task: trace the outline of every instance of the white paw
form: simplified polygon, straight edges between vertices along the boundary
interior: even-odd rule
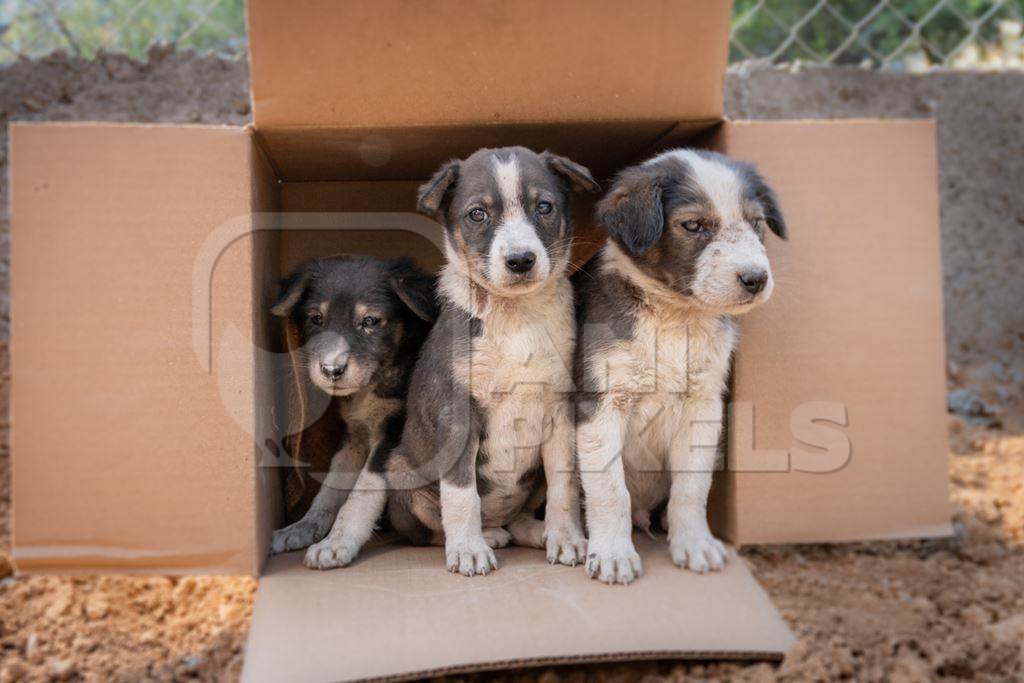
[[[642,564],[639,556],[636,552],[630,537],[601,539],[591,537],[587,547],[586,572],[591,578],[595,578],[605,583],[612,584],[616,583],[627,584],[642,575]]]
[[[547,561],[553,564],[558,563],[570,566],[575,566],[582,563],[586,557],[587,540],[579,526],[572,523],[554,525],[550,528],[546,528],[544,534]]]
[[[304,558],[304,565],[312,569],[327,569],[346,566],[352,562],[358,554],[360,548],[359,544],[344,538],[338,539],[329,537],[309,547]]]
[[[483,536],[485,541],[490,548],[503,548],[509,545],[512,539],[512,534],[502,527],[488,528],[483,530]]]
[[[446,564],[449,571],[467,576],[472,576],[476,574],[486,574],[498,567],[495,554],[482,535],[474,538],[469,538],[447,541],[445,546]]]
[[[298,550],[309,546],[322,538],[326,531],[320,529],[318,524],[307,519],[303,519],[284,528],[275,531],[272,538],[271,550],[274,554]]]
[[[708,532],[704,532],[687,535],[684,534],[670,538],[670,549],[672,560],[677,566],[701,573],[722,570],[727,558],[725,546]]]

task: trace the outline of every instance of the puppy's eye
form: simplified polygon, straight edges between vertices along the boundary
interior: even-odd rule
[[[701,221],[697,220],[687,220],[682,222],[682,227],[687,231],[693,233],[699,233],[703,231],[704,227]]]
[[[308,321],[316,326],[322,326],[324,323],[324,317],[322,313],[318,311],[313,311],[307,314]]]
[[[370,329],[376,327],[380,322],[380,318],[371,315],[367,315],[362,319],[361,323],[362,327],[366,329]]]
[[[470,220],[477,223],[481,223],[485,221],[488,217],[487,212],[483,209],[478,207],[470,210],[468,214]]]
[[[539,214],[546,215],[551,213],[553,209],[553,205],[549,202],[545,201],[541,201],[536,205],[536,210]]]

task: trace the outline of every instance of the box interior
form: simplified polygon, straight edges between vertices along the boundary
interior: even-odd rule
[[[106,124],[17,124],[12,127],[12,304],[14,560],[22,571],[259,572],[282,511],[280,475],[291,464],[279,444],[289,428],[289,385],[280,371],[286,349],[281,322],[268,314],[282,274],[306,257],[348,251],[418,258],[427,269],[437,268],[439,227],[413,212],[415,189],[425,177],[397,143],[390,180],[343,181],[341,170],[318,180],[293,181],[280,176],[255,129]],[[789,240],[767,239],[779,282],[770,304],[742,319],[733,398],[755,409],[754,423],[738,422],[730,429],[730,470],[717,475],[710,508],[716,532],[737,544],[930,536],[950,533],[944,443],[942,313],[936,204],[934,125],[928,122],[725,122],[707,128],[682,126],[634,151],[635,132],[617,138],[584,126],[577,134],[588,147],[608,152],[590,162],[596,177],[605,182],[620,165],[647,156],[663,145],[705,144],[757,163],[780,194],[791,232]],[[828,439],[849,442],[853,455],[835,471],[821,472],[814,437],[802,441],[790,432],[793,409],[812,401],[843,404],[846,414],[823,428]],[[589,223],[592,197],[577,203],[578,261],[597,248],[603,235]],[[68,291],[89,291],[105,304],[71,309],[54,336],[48,312],[64,307]],[[752,449],[755,458],[777,458],[765,472],[732,469]],[[68,386],[54,357],[64,358],[78,380]],[[312,160],[326,167],[332,150],[323,149]],[[824,279],[837,283],[841,295],[816,285]],[[141,333],[123,334],[125,321],[136,321]],[[95,430],[95,424],[113,421],[117,429]],[[47,387],[64,388],[55,403]]]
[[[438,160],[467,155],[478,148],[523,144],[515,129],[448,127],[443,137],[452,146],[444,152],[428,151],[419,138],[399,135],[387,142],[392,153],[386,166],[386,178],[351,180],[345,178],[373,177],[377,169],[358,156],[358,138],[351,138],[342,151],[334,145],[308,146],[303,137],[277,139],[272,157],[260,131],[253,130],[253,177],[265,210],[259,217],[253,254],[254,298],[266,304],[254,317],[256,343],[279,356],[287,350],[286,325],[269,312],[277,281],[309,258],[348,253],[367,254],[383,258],[410,257],[429,272],[437,272],[442,263],[443,231],[439,225],[415,213],[416,189],[435,171]],[[596,179],[606,186],[617,170],[646,158],[659,149],[687,144],[715,145],[722,139],[712,133],[718,125],[685,122],[652,128],[646,120],[609,126],[555,124],[531,126],[533,134],[526,142],[543,143],[534,149],[548,149],[580,161],[580,153]],[[297,430],[301,402],[315,402],[317,398],[304,395],[303,383],[285,364],[257,366],[256,414],[270,417],[257,440],[257,449],[269,439],[280,447],[262,455],[276,464],[287,432]],[[577,195],[572,199],[576,239],[572,264],[584,263],[603,244],[604,232],[593,224],[592,209],[596,196]],[[263,541],[283,518],[272,509],[282,503],[270,490],[282,488],[271,480],[281,474],[281,467],[257,475],[263,483],[259,534]],[[278,156],[304,158],[306,170],[323,169],[323,177],[291,180],[281,174]],[[335,140],[348,139],[346,131],[330,136]],[[572,140],[569,151],[559,141]]]
[[[658,136],[642,121],[634,127],[536,126],[543,139],[571,138],[576,148],[589,150],[586,163],[605,186],[618,169],[668,147],[699,145],[755,162],[777,190],[789,222],[790,239],[766,238],[779,285],[769,304],[740,319],[742,334],[734,376],[735,414],[728,427],[728,468],[716,477],[709,508],[713,529],[733,543],[808,542],[943,536],[950,534],[944,438],[942,308],[933,123],[929,122],[849,121],[841,122],[721,122],[708,126],[693,122],[677,123]],[[397,139],[388,172],[398,179],[345,182],[337,177],[362,175],[362,168],[340,169],[323,180],[278,180],[275,249],[264,252],[253,273],[284,273],[309,256],[344,252],[413,257],[430,271],[440,266],[440,227],[413,212],[416,188],[432,172]],[[573,259],[577,265],[591,256],[605,236],[592,222],[592,197],[578,197],[574,210],[577,239]],[[493,146],[510,143],[502,131],[465,133],[456,126],[446,139]],[[264,336],[280,335],[282,325],[264,311],[258,318]],[[331,165],[332,148],[310,156],[311,167]],[[836,284],[837,294],[813,285],[825,279]],[[841,462],[829,460],[832,447],[847,455]],[[799,424],[801,410],[818,411]],[[564,154],[556,141],[550,149]]]

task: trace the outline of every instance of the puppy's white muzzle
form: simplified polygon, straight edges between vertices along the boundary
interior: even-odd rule
[[[549,276],[551,268],[550,257],[535,228],[529,221],[519,218],[504,223],[496,229],[489,253],[487,278],[491,283],[503,287],[515,287],[543,281]]]
[[[738,235],[734,231],[729,240],[718,240],[708,245],[698,260],[694,284],[692,288],[694,296],[706,306],[736,312],[736,309],[746,310],[769,299],[775,286],[767,254],[764,246],[752,230],[743,230]]]

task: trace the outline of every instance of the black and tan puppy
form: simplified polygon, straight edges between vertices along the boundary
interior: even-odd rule
[[[571,287],[565,272],[570,258],[572,231],[569,201],[573,190],[593,191],[598,188],[586,169],[562,157],[514,147],[480,150],[465,159],[446,164],[420,189],[418,209],[445,226],[447,263],[439,280],[441,311],[413,374],[403,439],[389,466],[389,516],[394,527],[415,542],[444,544],[447,569],[469,576],[487,573],[497,567],[493,548],[511,543],[546,548],[548,561],[572,564],[583,561],[585,542],[579,517],[578,490],[573,472],[573,424],[569,409],[575,328]],[[545,478],[547,498],[544,522],[533,515],[543,499]]]
[[[579,340],[577,351],[577,446],[589,537],[587,573],[607,583],[628,583],[641,573],[641,562],[631,540],[632,527],[649,528],[651,511],[667,502],[666,521],[672,559],[677,565],[701,572],[720,569],[726,558],[724,546],[710,533],[706,516],[706,502],[717,457],[729,363],[737,338],[733,317],[767,300],[773,289],[771,270],[763,242],[766,228],[784,238],[786,229],[774,194],[752,166],[706,151],[674,150],[622,172],[596,210],[611,239],[578,276]]]
[[[306,261],[285,281],[281,297],[271,310],[276,315],[289,318],[297,330],[301,362],[311,383],[320,391],[336,399],[331,405],[345,425],[342,447],[332,456],[330,470],[303,519],[274,533],[272,552],[283,552],[303,548],[325,539],[307,551],[306,565],[321,567],[322,558],[344,554],[345,547],[360,547],[368,538],[384,506],[384,487],[372,485],[375,478],[382,478],[385,457],[397,443],[404,418],[404,399],[411,370],[436,312],[434,279],[423,274],[409,261],[384,261],[363,255]],[[349,522],[368,515],[372,516],[368,525]],[[353,514],[338,514],[344,504]],[[367,495],[348,494],[354,487]],[[351,481],[352,472],[359,472],[356,482]]]

